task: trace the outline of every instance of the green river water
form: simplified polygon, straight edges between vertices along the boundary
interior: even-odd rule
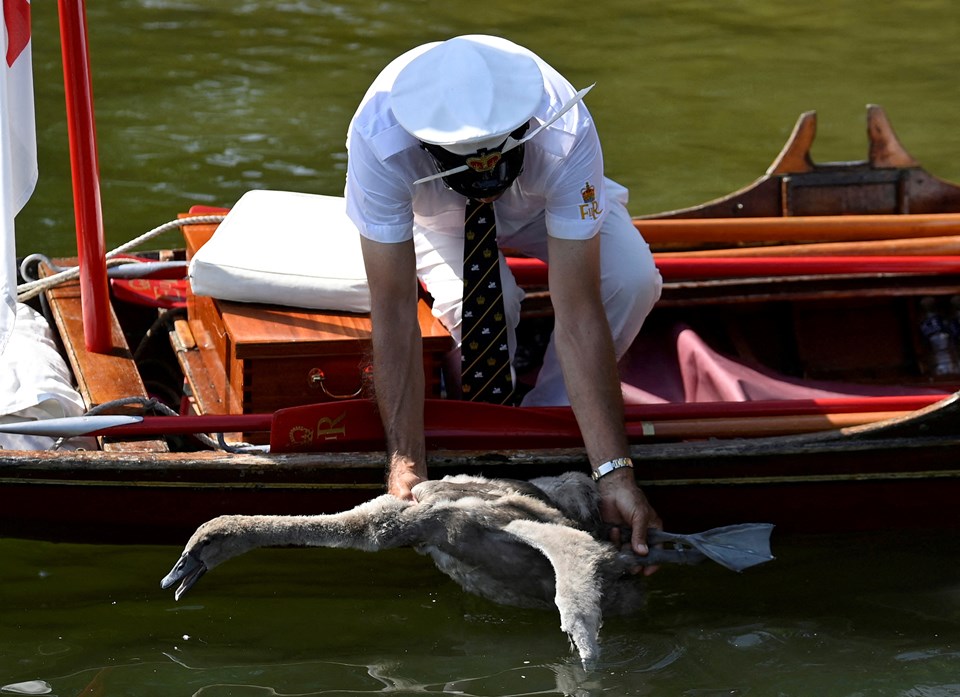
[[[726,1],[486,2],[263,0],[91,0],[88,6],[107,248],[112,248],[198,204],[230,205],[252,187],[340,194],[345,170],[344,136],[351,113],[370,80],[392,57],[415,44],[463,33],[499,33],[536,50],[579,86],[598,83],[588,100],[604,141],[608,174],[630,187],[636,215],[690,205],[737,189],[764,173],[803,110],[819,112],[818,162],[866,157],[865,104],[882,104],[906,148],[935,175],[960,181],[960,5],[947,0],[796,2],[777,0]],[[650,604],[639,616],[607,619],[601,635],[605,659],[591,676],[579,672],[553,613],[512,610],[466,596],[412,551],[373,555],[319,550],[263,550],[213,571],[178,604],[158,583],[180,553],[175,547],[107,547],[0,539],[0,694],[269,696],[388,694],[532,695],[835,696],[957,697],[960,693],[960,542],[952,537],[873,534],[774,539],[775,562],[739,575],[709,566],[663,570],[648,580]],[[32,1],[41,181],[18,223],[18,253],[73,254],[75,247],[56,14],[53,0]]]

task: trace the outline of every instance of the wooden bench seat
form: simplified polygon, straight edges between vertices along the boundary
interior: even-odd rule
[[[87,350],[85,344],[79,282],[74,281],[54,288],[46,293],[51,312],[65,349],[65,353],[77,383],[77,387],[87,409],[127,397],[149,397],[112,307],[106,320],[110,323],[112,350],[107,353],[95,353]],[[106,451],[168,451],[166,442],[161,440],[148,440],[125,441],[101,436],[100,441],[101,448]],[[63,266],[73,266],[77,263],[76,259],[57,259],[56,264]],[[118,408],[112,413],[123,413],[126,409]],[[42,271],[46,274],[50,271],[41,266]]]

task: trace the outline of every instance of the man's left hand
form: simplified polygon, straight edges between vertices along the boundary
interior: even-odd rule
[[[662,522],[642,491],[636,485],[632,469],[622,468],[603,477],[597,482],[600,495],[600,511],[602,520],[611,527],[611,541],[618,547],[627,542],[621,539],[621,528],[630,528],[632,533],[630,543],[633,552],[641,556],[646,556],[649,550],[646,540],[647,528],[663,529]],[[642,567],[644,575],[652,575],[659,567],[654,566]]]

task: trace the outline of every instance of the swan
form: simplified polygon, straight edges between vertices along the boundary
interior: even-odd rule
[[[272,546],[312,546],[375,551],[408,546],[431,557],[436,566],[467,591],[504,605],[559,609],[562,630],[566,632],[585,669],[591,669],[600,657],[599,634],[603,613],[628,613],[642,607],[644,595],[637,576],[629,572],[639,564],[700,561],[682,550],[652,550],[647,558],[619,550],[606,539],[599,513],[599,495],[592,479],[580,471],[526,481],[459,475],[421,482],[413,488],[413,502],[385,494],[339,514],[301,516],[225,515],[206,522],[195,531],[173,569],[160,581],[163,590],[179,583],[174,596],[178,601],[206,572],[232,558],[256,548]]]

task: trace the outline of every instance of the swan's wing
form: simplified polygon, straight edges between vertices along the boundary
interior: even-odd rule
[[[570,637],[578,651],[585,669],[592,667],[599,657],[598,636],[602,618],[600,601],[602,591],[598,566],[604,554],[604,547],[586,532],[565,526],[526,520],[515,520],[503,527],[505,531],[537,549],[547,557],[554,569],[556,580],[555,601],[561,616],[561,627]]]

